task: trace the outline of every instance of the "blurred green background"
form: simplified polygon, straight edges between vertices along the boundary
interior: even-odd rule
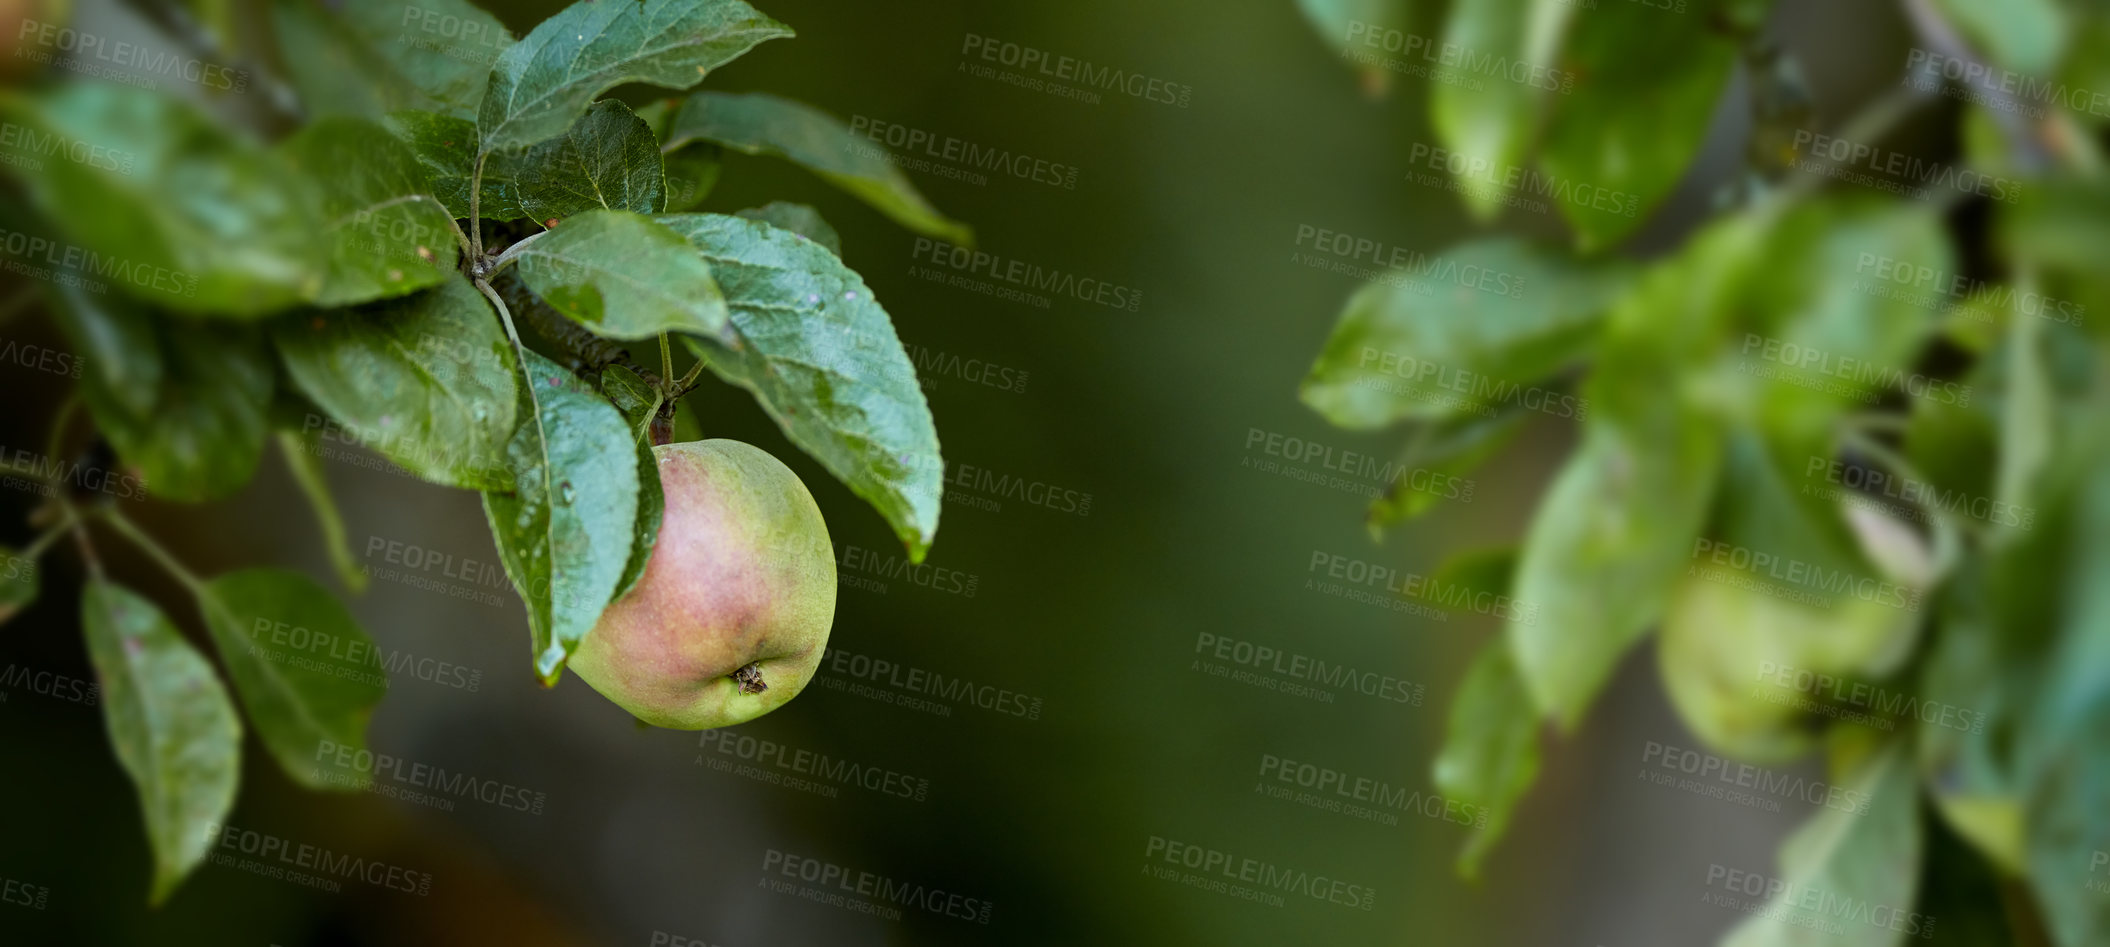
[[[1074,191],[994,176],[982,185],[911,173],[938,208],[973,225],[985,251],[1142,291],[1135,312],[1059,297],[1045,309],[918,278],[914,237],[789,163],[732,155],[705,209],[726,211],[784,198],[818,206],[925,365],[928,393],[948,460],[1091,494],[1088,516],[1003,499],[995,511],[949,498],[930,563],[979,577],[972,599],[888,580],[884,593],[843,585],[831,644],[849,653],[1001,687],[1040,700],[1038,720],[957,704],[944,716],[837,690],[856,680],[830,667],[797,703],[733,732],[929,780],[921,803],[848,787],[832,799],[711,769],[696,735],[643,729],[574,678],[547,692],[532,680],[518,600],[501,584],[452,581],[453,593],[377,578],[352,608],[380,645],[478,672],[476,691],[397,676],[371,730],[376,750],[545,794],[540,815],[462,801],[453,809],[294,789],[251,740],[234,824],[432,874],[428,897],[350,883],[337,896],[208,864],[159,912],[143,907],[149,861],[132,792],[111,754],[97,709],[14,688],[0,702],[0,738],[9,749],[0,875],[50,889],[42,910],[0,903],[0,939],[11,943],[318,944],[852,944],[1290,943],[1615,945],[1707,943],[1740,915],[1698,903],[1711,862],[1769,866],[1776,841],[1809,812],[1762,812],[1649,786],[1634,777],[1647,741],[1691,744],[1638,651],[1576,737],[1552,744],[1542,780],[1478,885],[1449,870],[1464,828],[1409,812],[1384,825],[1259,793],[1269,754],[1425,793],[1447,702],[1473,647],[1495,631],[1482,616],[1433,621],[1310,589],[1315,550],[1426,573],[1447,553],[1514,538],[1571,435],[1544,419],[1475,477],[1475,491],[1374,544],[1362,528],[1364,497],[1266,471],[1254,431],[1385,457],[1396,439],[1336,432],[1296,401],[1296,388],[1356,279],[1296,263],[1298,227],[1321,227],[1433,255],[1473,229],[1451,195],[1405,181],[1406,153],[1428,135],[1417,83],[1371,97],[1289,3],[874,3],[772,0],[759,6],[800,31],[715,74],[705,88],[773,91],[840,115],[893,122],[1078,167]],[[276,458],[240,498],[193,509],[150,503],[137,516],[205,571],[270,561],[329,575],[312,517]],[[388,543],[495,563],[477,498],[358,463],[326,465],[365,565],[390,570]],[[1152,878],[1145,849],[1156,836],[1375,888],[1369,911],[1295,897],[1276,908]],[[777,850],[994,902],[988,926],[920,910],[890,921],[769,891],[763,866]],[[1111,94],[1090,105],[963,72],[970,34],[1089,60],[1193,87],[1187,108]],[[705,434],[756,442],[793,466],[817,495],[836,544],[899,558],[885,523],[782,437],[743,392],[711,383],[689,400]],[[1849,95],[1891,75],[1892,13],[1811,2],[1775,14],[1825,94]],[[1343,691],[1324,703],[1197,671],[1204,634],[1347,664],[1418,685],[1419,701],[1401,704]],[[76,629],[77,565],[58,555],[39,604],[0,633],[0,663],[91,678]],[[1724,119],[1690,179],[1640,244],[1665,247],[1702,212],[1741,148],[1737,124]],[[10,364],[0,445],[38,445],[66,381]],[[126,550],[106,550],[114,568],[194,625],[175,588]],[[46,321],[22,315],[0,326],[0,337],[64,346]],[[103,0],[81,0],[75,22],[120,33],[125,15]],[[504,4],[490,8],[523,33],[557,4]],[[1028,378],[1016,392],[968,376],[976,358]],[[0,490],[0,522],[18,523],[36,498]],[[1521,213],[1503,229],[1547,235],[1551,220]]]

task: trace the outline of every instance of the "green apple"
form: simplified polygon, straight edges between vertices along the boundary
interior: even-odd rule
[[[569,668],[593,688],[646,723],[674,729],[706,729],[734,725],[763,715],[794,698],[809,682],[822,659],[834,612],[837,576],[827,527],[809,491],[793,472],[769,453],[740,441],[717,439],[657,446],[654,451],[665,499],[665,516],[644,574],[628,593],[610,605],[570,658]]]

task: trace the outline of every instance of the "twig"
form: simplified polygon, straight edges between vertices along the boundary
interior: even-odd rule
[[[163,547],[116,509],[107,508],[99,512],[99,517],[121,535],[138,547],[194,594],[202,596],[205,590],[203,581],[193,573]]]

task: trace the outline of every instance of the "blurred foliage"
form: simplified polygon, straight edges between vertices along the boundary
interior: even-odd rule
[[[1460,854],[1460,871],[1473,874],[1537,772],[1541,720],[1572,732],[1631,647],[1655,630],[1661,680],[1679,714],[1709,748],[1738,759],[1777,764],[1821,752],[1833,782],[1868,800],[1864,811],[1824,809],[1783,845],[1775,905],[1727,935],[1728,945],[1899,944],[1967,911],[1944,896],[1992,885],[2004,911],[1967,917],[1964,929],[2009,943],[2099,944],[2110,938],[2110,900],[2095,890],[2110,829],[2110,467],[2110,349],[2101,330],[2110,182],[2101,172],[2102,119],[2086,88],[2110,10],[2055,0],[1903,0],[1898,13],[1915,35],[1905,76],[1852,120],[1832,126],[1813,114],[1800,65],[1764,33],[1769,3],[1740,0],[1511,0],[1455,5],[1439,31],[1400,0],[1386,4],[1303,4],[1324,37],[1357,63],[1429,75],[1433,123],[1458,190],[1481,220],[1540,199],[1558,206],[1574,249],[1480,238],[1443,256],[1515,277],[1523,291],[1375,280],[1351,297],[1302,388],[1305,404],[1346,429],[1410,423],[1406,452],[1463,474],[1492,452],[1421,452],[1507,415],[1536,410],[1578,422],[1581,441],[1548,488],[1517,550],[1469,553],[1444,568],[1446,577],[1511,593],[1521,607],[1459,684],[1435,777],[1446,793],[1496,813]],[[1749,127],[1748,167],[1717,196],[1712,215],[1665,253],[1635,246],[1724,115]],[[1932,111],[1964,146],[1957,155],[1888,151],[1885,136],[1903,119]],[[1822,930],[1799,920],[1831,910],[1794,903],[1809,894],[1900,918]],[[1387,496],[1370,509],[1374,529],[1418,514]]]

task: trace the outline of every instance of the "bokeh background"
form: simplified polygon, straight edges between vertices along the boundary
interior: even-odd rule
[[[1482,880],[1469,885],[1450,871],[1464,827],[1408,812],[1388,826],[1259,793],[1268,754],[1426,793],[1448,698],[1493,620],[1462,613],[1442,622],[1322,594],[1308,585],[1315,550],[1426,573],[1447,554],[1517,537],[1572,431],[1545,418],[1474,476],[1474,492],[1375,542],[1363,530],[1364,497],[1268,471],[1254,431],[1389,457],[1397,437],[1332,431],[1295,394],[1355,278],[1297,263],[1299,226],[1337,230],[1432,255],[1475,229],[1451,195],[1408,182],[1406,154],[1430,136],[1415,81],[1374,97],[1288,3],[771,0],[758,6],[798,29],[714,75],[705,88],[774,91],[837,114],[893,122],[1078,167],[1075,190],[992,176],[984,185],[912,173],[938,208],[973,225],[986,251],[1141,291],[1135,312],[1058,297],[1045,309],[918,278],[914,237],[790,163],[733,155],[705,209],[727,211],[781,198],[818,206],[912,349],[949,366],[925,374],[947,460],[1090,494],[1088,516],[1019,503],[948,502],[930,563],[979,577],[973,598],[895,581],[841,590],[832,644],[849,653],[997,686],[1035,701],[1037,720],[952,702],[942,715],[852,693],[855,677],[830,669],[792,706],[732,732],[928,780],[922,802],[846,787],[834,799],[713,769],[696,734],[644,729],[573,677],[547,691],[530,674],[523,611],[505,585],[440,577],[430,588],[377,577],[351,607],[380,645],[475,672],[475,690],[398,675],[371,728],[375,750],[509,784],[545,800],[539,815],[461,800],[452,811],[383,797],[316,794],[291,786],[251,737],[234,824],[431,874],[427,897],[350,883],[337,895],[208,865],[162,910],[144,907],[149,860],[132,791],[110,751],[98,709],[20,689],[1,692],[0,875],[49,887],[44,910],[0,904],[0,942],[31,944],[672,944],[1301,944],[1705,944],[1741,916],[1699,902],[1715,862],[1760,869],[1809,808],[1766,813],[1637,781],[1646,743],[1694,744],[1662,698],[1648,649],[1636,650],[1577,735],[1550,743],[1544,772]],[[275,456],[242,496],[200,508],[147,503],[136,516],[204,571],[283,563],[329,578],[322,542],[299,492]],[[388,544],[495,564],[478,499],[371,465],[326,464],[364,564],[394,570]],[[1782,2],[1775,30],[1806,64],[1821,114],[1839,114],[1892,75],[1904,35],[1886,5]],[[1145,847],[1159,836],[1374,887],[1370,911],[1298,898],[1276,908],[1152,878]],[[988,925],[912,910],[887,920],[770,891],[762,868],[776,850],[992,901]],[[1081,103],[970,75],[962,45],[975,34],[1192,86],[1186,108],[1117,95]],[[688,403],[706,434],[758,443],[793,466],[817,495],[836,545],[899,557],[883,521],[786,441],[743,392],[710,382]],[[1414,685],[1409,704],[1339,690],[1330,702],[1283,694],[1198,670],[1200,636],[1222,636],[1367,669]],[[0,631],[0,663],[92,679],[77,627],[77,562],[53,555],[41,602]],[[1724,117],[1687,183],[1636,246],[1645,254],[1672,245],[1703,212],[1741,154],[1743,127]],[[0,445],[38,445],[67,381],[13,365],[0,368]],[[114,545],[110,565],[197,632],[179,589]],[[132,16],[110,0],[80,0],[76,22],[120,36]],[[0,337],[64,347],[33,311],[0,323]],[[521,34],[557,3],[487,4]],[[1013,372],[1023,386],[986,385],[966,370],[970,359]],[[0,523],[18,524],[36,498],[0,490]],[[1516,213],[1501,229],[1548,235],[1551,219]]]

